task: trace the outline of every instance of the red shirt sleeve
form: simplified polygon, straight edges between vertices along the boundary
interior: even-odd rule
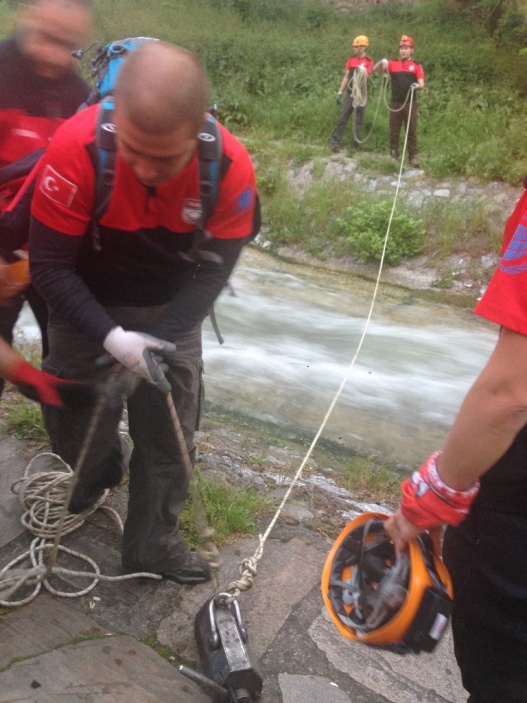
[[[370,56],[366,57],[364,65],[368,74],[371,74],[373,70],[374,65],[374,61],[369,57]]]
[[[215,209],[206,224],[206,228],[215,238],[224,239],[242,238],[251,235],[253,228],[253,220],[256,197],[256,186],[254,168],[248,153],[244,146],[228,132],[222,128],[223,147],[225,156],[231,160],[231,164],[220,185],[219,195]]]
[[[86,147],[87,142],[93,139],[97,106],[84,110],[63,124],[57,131],[46,151],[42,160],[32,202],[31,214],[48,227],[64,234],[79,236],[84,234],[91,219],[94,201],[95,177],[93,165]]]

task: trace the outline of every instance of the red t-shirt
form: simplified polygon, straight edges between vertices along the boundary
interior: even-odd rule
[[[475,309],[476,314],[519,333],[527,336],[527,191],[525,191],[517,204],[515,209],[507,221],[504,234],[501,260],[485,293]]]
[[[360,58],[354,56],[348,58],[345,68],[345,70],[353,72],[359,66],[364,66],[368,74],[371,74],[373,69],[374,63],[371,57],[367,56]]]
[[[151,331],[156,334],[175,334],[189,329],[203,318],[226,282],[246,239],[253,233],[256,208],[255,173],[247,150],[220,125],[226,173],[220,181],[216,205],[205,226],[212,239],[198,244],[202,263],[187,255],[196,249],[196,208],[200,206],[200,186],[198,150],[186,168],[171,179],[154,188],[143,186],[117,153],[114,180],[108,208],[98,222],[96,241],[91,233],[96,189],[93,159],[96,120],[99,109],[97,105],[77,114],[59,128],[45,153],[33,196],[29,248],[32,281],[52,309],[77,329],[101,341],[115,324],[104,310],[113,306],[170,306],[166,329]]]
[[[391,80],[391,97],[392,101],[400,104],[405,103],[412,84],[425,77],[424,71],[422,65],[411,59],[406,60],[398,59],[396,60],[389,60],[388,65],[388,70]],[[416,97],[414,93],[414,102]]]
[[[79,113],[60,127],[45,154],[32,203],[32,214],[45,225],[64,234],[82,237],[91,223],[95,194],[95,171],[88,151],[95,138],[95,124],[99,106],[95,105]],[[171,179],[157,187],[153,198],[149,189],[140,183],[131,170],[117,154],[115,178],[108,209],[101,219],[101,226],[118,231],[132,232],[142,229],[165,228],[176,235],[192,232],[195,228],[195,219],[191,217],[192,205],[200,201],[200,186],[198,156],[198,152],[186,168]],[[213,213],[207,222],[207,229],[215,238],[231,239],[249,236],[252,228],[255,193],[255,179],[253,166],[245,148],[224,128],[220,126],[225,158],[231,162],[226,175],[221,181],[218,200]]]

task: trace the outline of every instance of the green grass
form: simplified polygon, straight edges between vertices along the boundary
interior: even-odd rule
[[[527,25],[511,2],[500,1],[505,11],[499,26],[489,26],[482,2],[471,4],[461,0],[429,0],[415,4],[399,3],[373,4],[339,16],[325,4],[307,0],[168,0],[146,6],[141,0],[96,0],[96,29],[93,36],[103,42],[134,35],[149,35],[185,46],[199,54],[210,75],[213,101],[218,104],[220,120],[246,144],[256,164],[265,228],[276,245],[293,244],[322,260],[337,254],[340,233],[336,223],[348,205],[364,200],[349,178],[344,182],[327,184],[320,180],[331,134],[338,111],[334,101],[353,36],[362,32],[370,37],[369,53],[376,59],[397,56],[397,40],[403,28],[409,28],[416,41],[415,59],[424,64],[426,89],[419,96],[419,141],[421,160],[429,177],[470,177],[519,184],[527,170],[527,119],[525,112],[527,53],[524,48]],[[435,264],[469,247],[478,254],[498,250],[501,228],[469,207],[466,213],[447,204],[438,217],[428,205],[422,216],[428,231],[424,251]],[[369,102],[362,136],[368,139],[358,158],[361,171],[383,174],[394,173],[394,163],[387,157],[388,115],[382,77],[375,73],[369,85]],[[313,159],[315,183],[301,194],[289,186],[288,173]],[[13,9],[19,1],[0,3],[0,34],[9,34],[13,25]]]
[[[395,502],[400,499],[400,488],[401,476],[393,469],[380,463],[373,457],[354,457],[347,464],[344,470],[343,485],[349,490],[354,491],[367,497],[367,499],[376,502],[388,501]]]
[[[49,439],[43,425],[40,405],[23,397],[22,395],[17,394],[12,396],[9,402],[3,401],[2,424],[4,430],[11,436],[17,439],[29,441],[41,448],[49,445]]]
[[[243,488],[234,488],[226,484],[218,482],[203,474],[200,470],[196,470],[195,475],[208,524],[215,529],[215,542],[218,547],[236,536],[254,534],[256,517],[265,513],[268,507],[267,501],[253,489]],[[180,519],[180,524],[187,546],[191,549],[197,547],[199,540],[195,519],[195,507],[189,499]]]
[[[425,2],[372,4],[339,16],[323,3],[305,0],[169,0],[147,5],[141,0],[96,0],[96,39],[105,42],[127,36],[147,35],[180,44],[198,53],[210,74],[213,100],[218,103],[220,119],[239,136],[268,141],[294,140],[303,149],[327,148],[336,115],[335,96],[354,34],[365,33],[370,37],[369,52],[374,59],[397,56],[397,40],[404,28],[410,28],[416,42],[415,58],[425,66],[426,89],[419,97],[419,143],[429,173],[440,179],[449,175],[474,176],[517,183],[527,171],[527,136],[524,102],[526,94],[527,52],[523,49],[527,35],[526,19],[508,9],[505,20],[492,33],[479,12],[468,10],[460,0],[429,0]],[[368,149],[380,153],[387,153],[387,111],[383,103],[368,142]],[[364,133],[369,132],[381,90],[381,75],[372,76]],[[9,35],[13,26],[13,8],[18,2],[1,2],[0,7],[0,35]]]

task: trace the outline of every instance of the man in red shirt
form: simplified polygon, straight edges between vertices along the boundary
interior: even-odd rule
[[[403,496],[400,507],[385,525],[398,551],[403,551],[411,538],[427,528],[436,533],[442,525],[447,524],[443,548],[444,559],[454,583],[454,607],[452,621],[456,656],[470,703],[525,703],[527,697],[527,279],[527,190],[506,224],[501,261],[475,312],[501,327],[496,347],[487,364],[467,394],[441,453],[436,451],[402,486]]]
[[[92,0],[33,0],[25,9],[21,16],[18,30],[14,36],[0,44],[0,167],[6,166],[47,145],[60,123],[73,115],[89,93],[89,85],[74,71],[72,51],[83,46],[92,24]],[[47,353],[46,329],[47,313],[46,306],[30,285],[23,293],[19,293],[4,301],[0,309],[0,336],[11,344],[13,337],[13,329],[25,299],[30,303],[42,332],[43,356]],[[28,232],[25,226],[12,232],[5,229],[0,231],[0,256],[7,262],[18,261],[15,251],[27,244]],[[0,211],[5,210],[17,192],[26,176],[11,180],[0,188]],[[0,380],[0,395],[4,382]]]
[[[358,35],[353,41],[354,56],[348,58],[346,63],[344,76],[337,94],[336,103],[340,106],[342,99],[342,95],[345,91],[344,101],[332,135],[330,146],[333,152],[339,151],[344,132],[351,116],[355,113],[352,138],[352,148],[357,149],[360,143],[359,138],[364,116],[367,96],[365,92],[359,96],[358,89],[366,84],[367,75],[371,74],[375,62],[366,54],[366,50],[369,45],[368,37],[364,35]],[[361,83],[359,73],[365,76],[365,80]]]
[[[408,132],[407,144],[410,164],[415,168],[420,168],[417,140],[417,123],[418,111],[415,91],[423,89],[425,76],[422,65],[416,62],[412,57],[414,49],[414,39],[404,34],[399,42],[399,52],[400,58],[396,60],[382,59],[374,65],[373,70],[389,73],[391,81],[391,94],[389,126],[390,132],[390,154],[394,159],[399,159],[399,142],[401,129],[404,125]]]
[[[189,479],[164,395],[171,392],[191,459],[195,452],[194,437],[203,409],[201,323],[228,279],[242,249],[254,233],[257,210],[254,169],[246,149],[220,125],[223,152],[222,173],[216,205],[206,224],[208,238],[197,240],[196,213],[201,204],[198,145],[209,99],[208,82],[204,69],[194,55],[176,46],[151,40],[129,54],[119,74],[115,90],[114,124],[102,125],[116,133],[115,177],[107,210],[97,222],[97,243],[92,236],[96,185],[93,159],[99,104],[83,110],[59,128],[45,156],[33,198],[29,248],[32,281],[50,306],[49,333],[50,350],[42,368],[62,378],[108,384],[109,370],[96,362],[106,351],[136,376],[139,384],[127,400],[129,431],[134,445],[130,460],[129,503],[123,538],[122,558],[125,571],[152,571],[179,583],[194,584],[209,579],[208,569],[196,553],[188,551],[179,532],[178,518],[185,502]],[[71,512],[80,512],[95,502],[105,488],[118,483],[123,472],[117,432],[122,410],[122,399],[106,404],[70,503]],[[71,465],[75,464],[91,418],[89,411],[44,408],[44,420],[55,450]],[[160,372],[153,354],[162,356],[167,367],[166,376]]]

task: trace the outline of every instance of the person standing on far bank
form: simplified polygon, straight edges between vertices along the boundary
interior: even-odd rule
[[[358,72],[366,71],[366,78],[372,72],[374,61],[366,54],[366,50],[369,45],[369,38],[364,35],[359,35],[353,39],[354,56],[348,58],[345,68],[345,73],[336,97],[336,105],[342,105],[341,110],[333,131],[330,145],[333,152],[339,151],[343,135],[350,118],[355,113],[354,118],[351,149],[357,149],[360,143],[359,139],[365,111],[366,101],[366,93],[364,92],[362,104],[358,104],[358,89],[361,84]],[[344,102],[342,103],[342,96],[345,91]]]
[[[416,62],[412,57],[414,49],[414,39],[404,34],[399,43],[399,59],[391,60],[384,58],[375,64],[372,70],[389,74],[391,81],[391,95],[389,125],[390,155],[395,159],[399,159],[399,147],[400,133],[403,126],[408,130],[408,138],[407,142],[410,165],[416,168],[420,168],[417,140],[417,125],[418,115],[416,95],[416,91],[424,89],[424,81],[425,75],[422,65]]]

